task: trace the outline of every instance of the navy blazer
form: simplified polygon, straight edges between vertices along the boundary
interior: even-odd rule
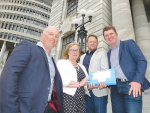
[[[44,50],[40,47],[35,44],[28,41],[23,41],[18,44],[9,57],[5,65],[1,75],[0,82],[0,106],[1,108],[0,113],[19,113],[20,110],[21,112],[22,113],[43,113],[45,109],[47,100],[48,100],[48,96],[51,82],[50,81],[50,77],[48,61]],[[63,113],[63,98],[62,81],[59,73],[55,64],[54,59],[53,61],[56,71],[55,78],[55,86],[57,94],[59,101],[60,109],[61,113]]]
[[[141,87],[142,91],[147,90],[145,89],[149,89],[150,85],[148,81],[145,77],[145,74],[147,66],[147,62],[139,47],[137,45],[134,40],[128,40],[126,41],[120,41],[119,56],[119,63],[122,70],[125,75],[129,81],[129,82],[133,82],[132,81],[141,83]],[[110,58],[111,50],[106,54],[108,54],[109,68],[111,68]]]

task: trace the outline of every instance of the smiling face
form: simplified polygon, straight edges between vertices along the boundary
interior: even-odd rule
[[[41,34],[42,39],[42,43],[45,48],[46,49],[50,49],[50,50],[56,46],[58,41],[59,33],[58,29],[56,27],[50,26],[52,27],[47,27],[44,32],[44,33]]]
[[[91,51],[97,49],[98,44],[98,40],[93,36],[90,36],[87,41],[86,44],[89,50],[90,53]]]
[[[79,47],[76,45],[74,45],[70,48],[69,49],[68,53],[69,59],[70,61],[75,60],[77,60],[79,57]]]
[[[111,30],[104,31],[104,37],[107,43],[109,43],[112,48],[114,48],[117,44],[119,40],[118,39],[118,32],[117,34],[114,30],[110,29]]]

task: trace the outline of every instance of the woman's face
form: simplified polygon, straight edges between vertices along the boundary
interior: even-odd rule
[[[77,45],[73,45],[69,50],[68,52],[69,58],[69,60],[77,60],[79,56],[79,47]]]

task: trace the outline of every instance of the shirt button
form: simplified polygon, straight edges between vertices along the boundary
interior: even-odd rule
[[[51,88],[48,87],[47,89],[49,90]]]

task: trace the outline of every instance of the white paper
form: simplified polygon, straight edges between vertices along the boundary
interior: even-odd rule
[[[98,79],[98,82],[105,82],[106,80],[106,78],[111,78],[111,71],[109,69],[108,71],[104,71],[93,73],[93,79]]]

